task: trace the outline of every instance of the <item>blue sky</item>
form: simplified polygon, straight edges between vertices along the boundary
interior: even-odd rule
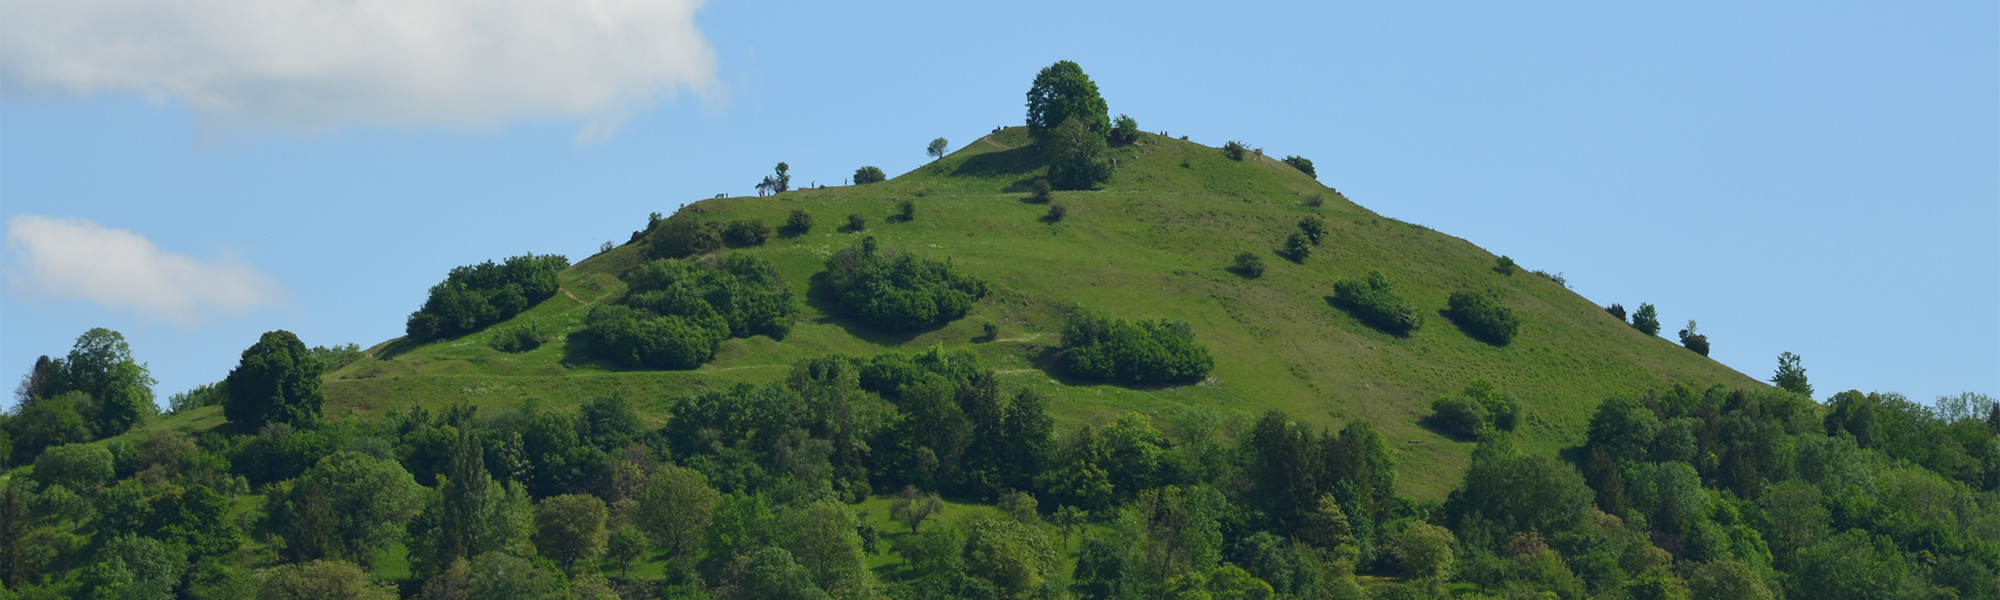
[[[41,354],[61,355],[90,326],[120,330],[159,380],[158,397],[221,378],[263,330],[290,329],[311,344],[374,343],[399,335],[404,318],[451,266],[529,252],[585,256],[691,199],[748,193],[776,161],[790,162],[796,182],[835,182],[867,163],[896,173],[924,162],[923,145],[940,135],[960,146],[999,124],[1020,124],[1032,74],[1057,59],[1077,60],[1098,83],[1113,112],[1214,146],[1231,139],[1315,160],[1321,180],[1377,212],[1462,237],[1531,268],[1563,273],[1574,289],[1598,303],[1657,304],[1668,335],[1692,318],[1712,340],[1714,359],[1763,379],[1784,350],[1799,353],[1821,397],[1843,389],[1899,391],[1921,401],[1964,391],[2000,394],[2000,11],[1994,3],[1705,3],[1667,7],[1596,3],[1336,5],[1332,3],[1132,4],[1017,3],[991,8],[913,2],[872,4],[510,0],[476,4],[234,0],[206,4],[213,13],[130,18],[140,0],[21,0],[0,6],[0,217],[8,224],[0,264],[0,376],[17,377]],[[388,29],[369,15],[326,13],[296,35],[251,35],[304,27],[285,7],[334,11],[364,5],[422,11]]]

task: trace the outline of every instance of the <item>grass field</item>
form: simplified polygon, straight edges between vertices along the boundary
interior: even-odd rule
[[[1289,166],[1259,155],[1232,162],[1215,148],[1147,135],[1139,143],[1112,149],[1118,163],[1115,182],[1098,191],[1056,193],[1068,218],[1046,223],[1047,207],[1026,201],[1039,161],[1022,128],[1010,128],[886,183],[783,192],[777,196],[706,199],[681,209],[704,220],[760,219],[779,226],[793,208],[807,210],[819,225],[809,233],[745,249],[776,265],[802,306],[801,319],[782,342],[762,337],[728,341],[715,361],[691,371],[629,371],[576,355],[563,338],[521,355],[489,349],[485,332],[416,346],[393,340],[370,349],[370,356],[326,377],[329,417],[422,404],[433,409],[462,401],[499,409],[531,397],[566,405],[618,392],[657,423],[675,397],[700,389],[773,380],[798,358],[833,352],[860,355],[942,348],[973,350],[1000,372],[1004,386],[1046,391],[1062,430],[1134,410],[1154,416],[1169,430],[1175,414],[1200,414],[1203,422],[1240,425],[1273,408],[1328,429],[1356,419],[1375,423],[1395,445],[1403,494],[1436,501],[1457,484],[1471,447],[1425,429],[1418,422],[1433,398],[1481,377],[1518,396],[1527,408],[1522,440],[1543,449],[1577,442],[1599,400],[1676,382],[1757,386],[1757,381],[1660,338],[1639,333],[1555,281],[1520,270],[1508,277],[1491,270],[1496,257],[1465,240],[1374,214]],[[988,280],[993,290],[965,319],[915,334],[883,334],[832,316],[817,277],[827,255],[867,235],[888,246],[943,260]],[[1081,307],[1128,317],[1188,320],[1217,359],[1211,379],[1195,385],[1144,389],[1071,383],[1044,366],[1064,314]],[[625,288],[616,275],[642,262],[643,246],[633,243],[581,261],[562,274],[563,292],[510,320],[574,333],[593,304],[618,300]],[[1328,303],[1335,280],[1365,276],[1381,269],[1425,315],[1425,325],[1406,339],[1376,332]],[[1451,292],[1464,288],[1493,291],[1522,321],[1514,343],[1497,348],[1468,337],[1439,314]],[[1331,235],[1298,265],[1273,252],[1308,214],[1325,218]],[[1225,269],[1245,250],[1266,256],[1267,274],[1251,280]],[[837,232],[850,213],[869,219],[865,233]],[[916,203],[915,220],[890,222],[901,199]],[[1000,340],[977,341],[986,322],[999,326]],[[196,411],[181,426],[219,418]]]

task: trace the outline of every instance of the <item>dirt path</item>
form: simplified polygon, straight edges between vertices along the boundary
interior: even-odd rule
[[[998,143],[991,138],[991,134],[981,137],[980,140],[1003,150],[1010,150],[1014,148]]]
[[[566,288],[559,288],[560,291],[566,296],[578,302],[583,306],[587,306],[591,305],[591,302],[584,301]]]

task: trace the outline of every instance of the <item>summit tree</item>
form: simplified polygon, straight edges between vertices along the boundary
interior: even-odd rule
[[[1027,96],[1028,103],[1027,124],[1033,137],[1040,143],[1047,143],[1052,133],[1067,120],[1077,119],[1083,127],[1101,139],[1110,133],[1111,127],[1108,109],[1095,84],[1074,61],[1063,60],[1043,69],[1038,73]]]
[[[245,431],[254,431],[269,423],[277,422],[300,426],[308,426],[318,421],[322,410],[323,396],[321,385],[322,364],[292,332],[278,330],[263,334],[258,342],[243,352],[238,366],[231,370],[225,381],[229,396],[224,405],[225,416]]]

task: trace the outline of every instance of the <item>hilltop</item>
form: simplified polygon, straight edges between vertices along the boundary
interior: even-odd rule
[[[462,401],[498,408],[534,397],[566,407],[601,395],[622,394],[657,424],[674,398],[694,391],[774,380],[797,359],[824,354],[912,353],[937,348],[974,351],[997,370],[1006,389],[1032,388],[1047,394],[1060,432],[1135,410],[1155,418],[1165,430],[1196,425],[1239,429],[1271,408],[1330,430],[1355,419],[1373,422],[1394,444],[1404,494],[1437,500],[1458,483],[1472,447],[1420,425],[1433,399],[1482,378],[1520,399],[1526,409],[1518,439],[1545,450],[1578,443],[1597,402],[1677,383],[1758,387],[1762,383],[1664,339],[1639,332],[1557,281],[1522,269],[1508,275],[1494,271],[1496,256],[1463,239],[1378,215],[1291,166],[1255,152],[1233,161],[1217,148],[1152,134],[1109,150],[1117,165],[1113,181],[1098,190],[1054,193],[1068,216],[1052,223],[1028,191],[1045,168],[1024,127],[1010,127],[974,141],[923,167],[881,183],[789,191],[766,197],[711,198],[684,205],[679,216],[706,221],[758,220],[780,225],[795,208],[810,213],[820,225],[806,234],[739,249],[773,264],[801,303],[799,318],[783,341],[761,336],[726,341],[713,362],[687,371],[629,370],[580,355],[568,340],[594,305],[617,301],[626,289],[618,275],[647,262],[640,239],[587,258],[560,272],[561,292],[496,327],[535,325],[557,333],[554,341],[528,353],[508,354],[490,348],[484,332],[422,344],[393,339],[326,377],[327,415],[364,414],[418,404],[434,410]],[[826,257],[866,236],[883,245],[942,260],[990,282],[992,292],[964,318],[931,330],[900,334],[879,332],[833,314],[821,274]],[[1129,319],[1184,319],[1216,358],[1208,379],[1192,385],[1135,388],[1069,381],[1047,360],[1065,315],[1081,307]],[[1384,334],[1330,304],[1335,280],[1363,277],[1372,270],[1384,272],[1427,321],[1408,338]],[[1521,320],[1513,343],[1498,348],[1467,336],[1439,313],[1452,292],[1465,289],[1492,293]],[[1296,264],[1275,254],[1302,217],[1317,215],[1330,232],[1310,257]],[[1262,255],[1268,271],[1253,279],[1228,269],[1241,251]],[[904,223],[890,218],[903,200],[915,203],[915,218]],[[839,231],[849,214],[868,219],[863,232]],[[983,339],[988,323],[998,326],[998,339]]]

